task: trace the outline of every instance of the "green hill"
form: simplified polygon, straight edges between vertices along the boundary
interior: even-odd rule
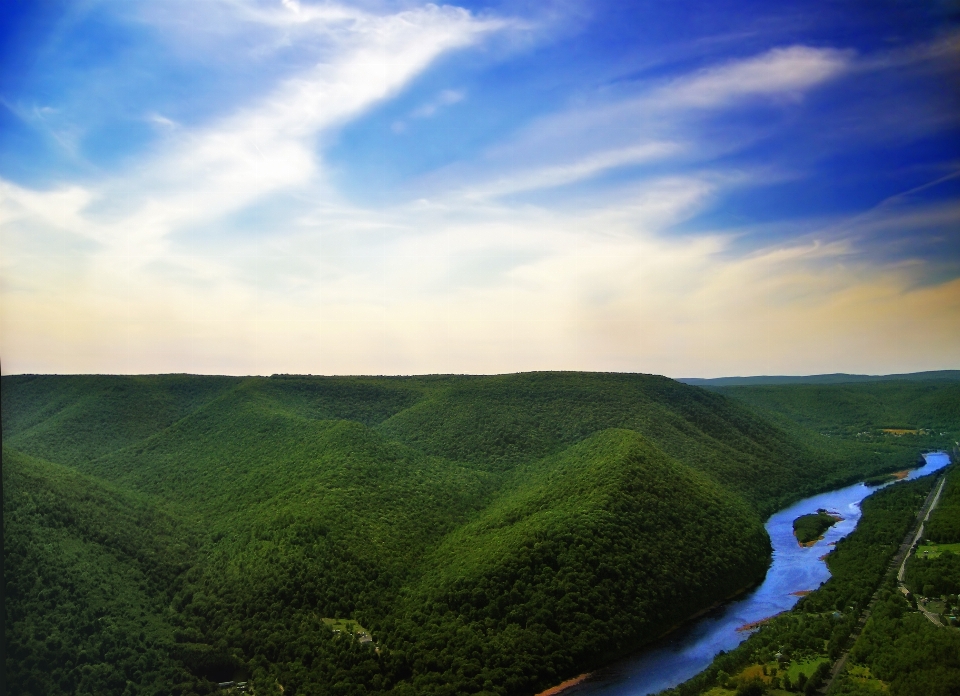
[[[129,680],[142,685],[145,693],[165,693],[174,685],[195,679],[172,654],[176,630],[166,613],[170,586],[196,559],[196,535],[148,501],[60,466],[3,449],[6,678],[10,694],[123,693]]]
[[[334,378],[287,376],[240,378],[173,376],[121,377],[2,377],[5,523],[12,510],[34,510],[4,530],[5,547],[19,554],[4,574],[32,565],[51,569],[34,582],[40,594],[94,562],[100,575],[71,583],[72,605],[83,608],[116,595],[116,624],[153,658],[150,670],[114,660],[125,677],[89,693],[208,693],[219,680],[249,679],[258,694],[395,693],[529,693],[654,639],[675,624],[763,577],[770,553],[761,520],[773,510],[804,495],[897,466],[909,450],[904,438],[886,449],[851,438],[825,437],[789,410],[642,374],[536,373],[487,377]],[[89,625],[64,615],[39,632],[29,626],[42,610],[29,592],[9,595],[7,637],[25,667],[11,673],[16,693],[83,693]],[[41,675],[46,639],[57,629],[65,676]],[[78,554],[49,557],[50,518],[59,520],[56,534],[83,540]],[[371,633],[370,644],[332,630],[351,619]],[[89,537],[87,518],[100,508],[107,537]],[[950,398],[933,395],[910,402],[920,415]],[[100,665],[112,665],[109,651],[100,651]]]
[[[425,631],[435,637],[427,645],[429,659],[446,667],[443,674],[415,668],[413,682],[419,691],[468,673],[474,691],[486,684],[512,684],[531,693],[659,635],[689,616],[692,607],[702,608],[755,584],[765,573],[770,546],[759,517],[748,506],[715,483],[665,455],[638,434],[624,430],[606,430],[556,455],[516,471],[502,494],[476,519],[450,534],[428,560],[419,582],[403,596],[402,607],[389,631],[408,653],[425,654],[420,638]],[[492,654],[483,655],[484,644],[495,646]]]
[[[23,375],[3,377],[2,427],[6,444],[50,460],[68,464],[84,462],[137,442],[166,428],[241,381],[237,378],[169,375],[137,377],[76,375],[72,376]]]
[[[912,445],[952,447],[954,442],[950,439],[960,432],[960,382],[940,380],[924,381],[897,381],[847,385],[743,386],[720,388],[718,392],[735,399],[766,415],[779,415],[809,430],[848,439],[860,438],[864,441],[893,442],[902,437],[913,438]]]
[[[737,401],[706,390],[692,388],[663,377],[596,373],[532,373],[455,380],[432,389],[422,400],[379,425],[379,431],[424,451],[454,460],[471,461],[490,470],[504,470],[521,461],[554,453],[596,432],[613,427],[637,431],[679,461],[708,474],[726,486],[745,495],[764,515],[772,512],[788,501],[890,465],[890,460],[867,448],[826,441],[818,434],[788,422],[786,428],[776,426]]]
[[[895,381],[920,381],[943,380],[960,381],[960,370],[941,370],[885,375],[869,375],[838,373],[803,376],[761,376],[706,378],[679,378],[677,381],[687,384],[705,387],[779,385],[814,384],[838,384]]]

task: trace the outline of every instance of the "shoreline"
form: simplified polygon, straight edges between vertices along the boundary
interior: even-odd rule
[[[834,521],[824,532],[815,539],[805,542],[801,542],[797,536],[797,531],[795,526],[794,528],[794,537],[796,538],[799,545],[804,548],[809,548],[815,545],[824,539],[827,530],[835,524],[845,520],[838,513],[821,509],[818,509],[816,514],[824,514],[828,517],[834,520]],[[905,475],[910,472],[903,472]]]
[[[576,677],[567,680],[555,686],[538,693],[536,696],[556,696],[566,690],[583,682],[589,677],[591,673],[584,673]]]
[[[751,622],[743,624],[735,629],[738,632],[752,631],[762,626],[787,612],[785,611],[781,611],[776,614]],[[809,594],[810,591],[799,591]],[[790,593],[794,595],[798,593]]]
[[[762,580],[739,590],[725,599],[718,601],[672,626],[653,640],[643,645],[623,652],[620,656],[606,660],[590,673],[582,675],[575,680],[568,680],[554,688],[540,693],[535,696],[553,696],[589,680],[586,689],[592,693],[606,688],[608,679],[606,670],[635,654],[639,656],[651,649],[656,650],[656,644],[671,633],[688,623],[693,623],[704,615],[767,581],[769,577],[770,567]],[[772,619],[793,609],[795,602],[790,607],[772,616],[766,616],[758,620],[735,627],[731,633],[742,635],[758,628]],[[815,493],[801,500],[806,501],[822,495],[832,494],[856,487],[863,484],[862,480]],[[770,515],[765,523],[765,527],[777,516],[789,510],[800,501],[795,501]],[[814,591],[809,589],[793,590],[790,594],[798,599]],[[709,667],[715,656],[696,672],[677,684],[687,681]],[[825,510],[831,517],[845,519],[840,514],[832,510]],[[906,478],[917,469],[909,469],[906,476],[896,478]],[[837,542],[832,540],[827,546],[834,547]],[[635,675],[631,673],[631,678],[639,676],[643,682],[643,675]],[[793,543],[798,543],[794,529]],[[832,549],[828,549],[824,556],[828,556]],[[771,554],[771,569],[773,565],[773,554]],[[939,451],[931,454],[947,454]],[[820,557],[818,561],[825,561],[825,557]],[[590,686],[597,682],[597,687]],[[785,526],[790,522],[786,519]],[[822,537],[813,543],[821,541]],[[872,491],[863,496],[869,495]]]
[[[763,582],[753,583],[737,590],[728,596],[718,601],[675,624],[652,640],[638,647],[624,652],[620,657],[607,661],[600,669],[614,663],[618,660],[647,649],[679,629],[757,587]],[[582,683],[592,676],[593,672],[587,672],[563,682],[555,686],[536,694],[535,696],[555,696],[569,689]]]
[[[702,617],[712,611],[728,603],[762,584],[762,579],[761,581],[742,587],[726,597],[695,613],[669,628],[646,645],[650,645],[661,640],[685,625]],[[641,647],[640,650],[645,649]]]

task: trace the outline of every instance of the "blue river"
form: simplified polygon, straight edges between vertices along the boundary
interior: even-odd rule
[[[718,652],[732,650],[750,634],[745,631],[736,631],[740,627],[790,609],[799,599],[797,592],[815,590],[831,576],[822,558],[836,542],[854,530],[861,516],[860,502],[877,489],[860,483],[805,499],[771,516],[765,525],[773,546],[772,563],[762,584],[741,599],[728,603],[693,623],[676,631],[654,646],[593,673],[586,681],[563,692],[563,696],[593,694],[608,696],[642,696],[676,686],[706,668]],[[822,509],[838,513],[843,519],[828,530],[822,540],[809,547],[800,547],[793,534],[792,522],[799,516]],[[950,460],[946,453],[925,454],[927,464],[909,472],[908,480],[927,475],[948,465]]]

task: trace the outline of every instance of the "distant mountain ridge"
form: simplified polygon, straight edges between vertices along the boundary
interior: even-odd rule
[[[960,370],[939,370],[910,373],[883,375],[868,375],[840,373],[800,376],[776,375],[749,376],[745,377],[739,376],[715,378],[676,378],[679,382],[693,386],[708,387],[773,385],[808,384],[838,384],[893,381],[920,381],[935,380],[960,381]]]

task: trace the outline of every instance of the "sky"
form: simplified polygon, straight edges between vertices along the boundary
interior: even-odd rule
[[[368,0],[348,4],[286,0],[10,0],[0,5],[0,367],[3,373],[412,374],[579,370],[653,373],[681,377],[848,372],[878,374],[960,368],[960,7],[955,0],[709,0],[509,0],[441,5]]]

